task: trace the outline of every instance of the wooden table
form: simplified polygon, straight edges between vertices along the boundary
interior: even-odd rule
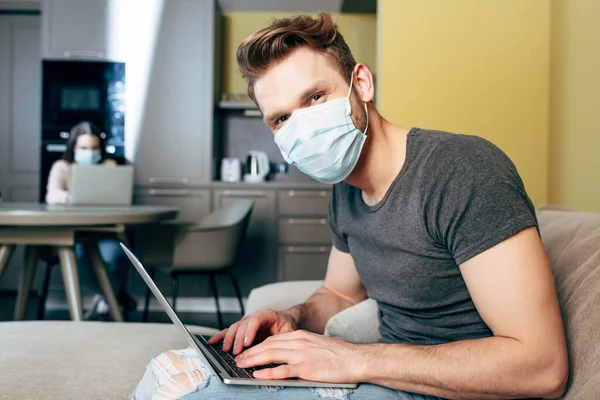
[[[32,203],[0,203],[0,278],[17,245],[26,245],[25,265],[21,277],[17,302],[15,308],[15,320],[21,320],[24,315],[36,268],[38,246],[54,246],[58,252],[71,320],[78,321],[83,320],[81,297],[74,247],[76,235],[89,232],[99,234],[105,232],[111,233],[122,232],[126,225],[150,223],[174,219],[177,215],[178,209],[170,207],[144,206],[110,207],[106,206],[61,206]],[[109,280],[107,271],[96,244],[91,245],[89,241],[85,246],[91,258],[91,263],[103,291],[113,317],[117,321],[122,321],[122,316]]]

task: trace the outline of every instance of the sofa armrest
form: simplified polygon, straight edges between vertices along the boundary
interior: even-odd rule
[[[247,315],[263,309],[270,308],[279,311],[284,310],[293,306],[301,303],[308,299],[314,292],[320,288],[323,282],[319,280],[313,281],[292,281],[275,283],[266,285],[253,289],[249,295],[245,310]]]

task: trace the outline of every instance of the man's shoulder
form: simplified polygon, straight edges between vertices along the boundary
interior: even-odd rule
[[[474,169],[505,166],[513,169],[513,164],[503,151],[491,142],[479,136],[462,134],[431,130],[420,130],[414,135],[420,143],[416,146],[430,147],[431,151],[428,163],[435,170],[451,168],[454,169]]]
[[[428,145],[436,148],[437,152],[448,153],[449,155],[478,153],[482,151],[500,151],[493,143],[481,137],[474,135],[454,133],[444,131],[420,129],[416,129],[411,132],[410,136],[421,145]]]

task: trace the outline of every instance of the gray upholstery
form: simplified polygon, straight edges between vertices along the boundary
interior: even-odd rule
[[[145,367],[154,356],[170,349],[187,347],[186,342],[172,324],[129,324],[86,322],[16,322],[0,323],[0,400],[36,399],[87,400],[128,399],[136,384],[142,377]],[[194,333],[211,334],[216,330],[207,328],[189,327]]]
[[[549,258],[556,284],[559,301],[565,325],[570,362],[570,377],[569,388],[565,399],[600,399],[600,214],[595,214],[562,210],[551,207],[542,207],[538,212],[542,240]]]
[[[189,271],[218,270],[232,265],[239,253],[249,221],[253,207],[253,201],[246,199],[227,199],[224,205],[194,224],[185,223],[179,224],[170,223],[144,227],[143,233],[140,237],[141,247],[138,252],[142,255],[144,265],[150,267],[169,267],[179,271]]]

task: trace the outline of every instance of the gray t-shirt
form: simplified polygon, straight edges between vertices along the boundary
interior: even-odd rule
[[[537,226],[534,207],[527,195],[522,181],[513,163],[500,149],[482,138],[413,128],[408,135],[405,164],[379,204],[370,207],[364,203],[360,190],[343,182],[334,186],[330,210],[330,220],[335,248],[352,255],[360,278],[369,296],[379,303],[380,331],[385,342],[403,342],[421,344],[436,344],[492,336],[491,332],[476,310],[458,266],[527,227]]]

